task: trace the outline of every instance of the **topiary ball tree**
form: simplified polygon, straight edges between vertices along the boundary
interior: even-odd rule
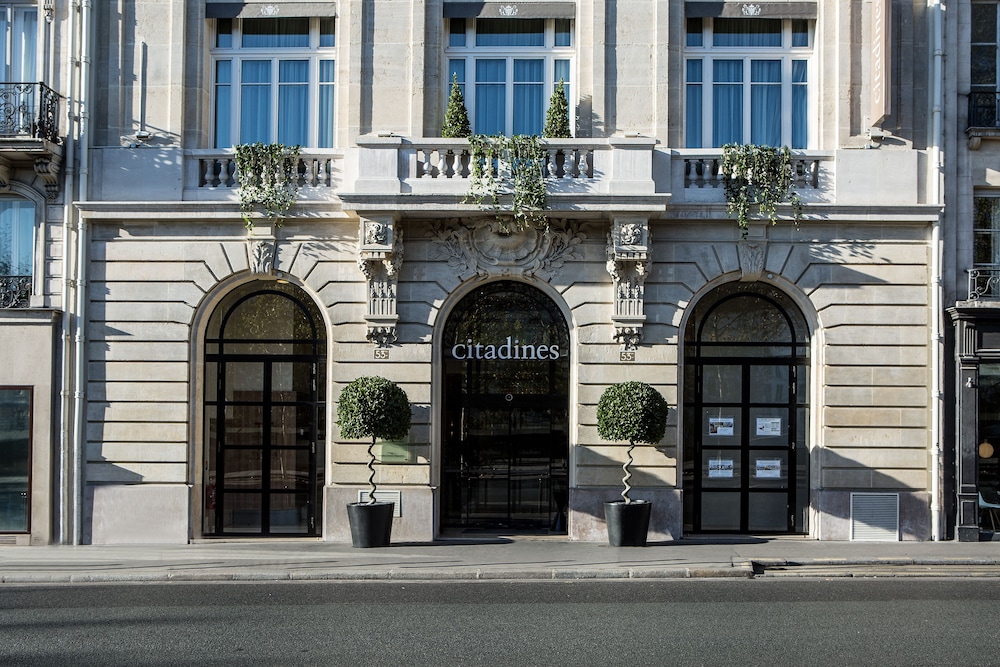
[[[632,451],[637,443],[657,444],[664,436],[669,407],[666,401],[660,393],[648,384],[636,381],[629,381],[609,386],[600,397],[597,410],[598,435],[606,441],[629,441],[628,459],[623,466],[624,476],[622,480],[624,487],[622,497],[627,505],[632,502],[629,496],[631,475],[629,467],[633,461]]]
[[[337,409],[342,438],[351,439],[372,438],[368,450],[369,483],[368,504],[374,504],[376,491],[373,448],[377,439],[396,440],[405,437],[409,431],[412,418],[410,404],[404,390],[391,381],[379,376],[367,376],[357,378],[348,384],[341,393]]]

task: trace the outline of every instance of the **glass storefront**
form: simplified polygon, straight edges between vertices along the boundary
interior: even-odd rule
[[[309,536],[318,534],[319,491],[322,487],[323,468],[325,369],[325,328],[318,309],[301,290],[287,283],[252,283],[233,291],[213,313],[206,342],[205,457],[204,534],[218,536]]]
[[[984,363],[979,366],[978,389],[979,441],[976,448],[978,489],[980,496],[980,526],[994,530],[1000,527],[1000,507],[990,507],[989,505],[1000,505],[998,494],[1000,490],[1000,364]]]
[[[684,524],[685,532],[774,533],[807,533],[808,483],[808,332],[803,316],[785,294],[765,286],[732,283],[719,288],[698,302],[685,333]]]
[[[565,319],[552,300],[529,285],[510,280],[485,284],[461,300],[449,318],[443,336],[444,416],[442,495],[443,529],[504,529],[534,532],[565,533],[568,481],[569,334]]]
[[[32,393],[30,388],[0,388],[0,532],[25,532],[29,531],[31,438],[31,403]]]

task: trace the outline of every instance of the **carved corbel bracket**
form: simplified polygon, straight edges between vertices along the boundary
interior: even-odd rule
[[[276,243],[274,239],[256,239],[252,238],[247,240],[247,247],[249,266],[250,270],[255,274],[271,274],[273,270],[275,257]]]
[[[396,228],[396,219],[392,216],[364,218],[360,219],[358,265],[367,280],[367,313],[365,317],[368,327],[366,338],[381,348],[388,347],[397,340],[396,325],[399,319],[396,311],[398,274],[403,259],[402,230]]]
[[[61,167],[61,156],[57,155],[37,158],[34,163],[34,169],[36,174],[41,178],[45,188],[47,199],[54,200],[58,197],[59,191],[59,178]],[[3,182],[7,182],[6,178]]]
[[[11,185],[11,176],[12,170],[11,163],[5,158],[0,158],[0,192],[9,192]]]
[[[642,330],[645,319],[644,310],[644,282],[648,272],[650,256],[650,233],[647,219],[639,216],[623,216],[615,218],[608,242],[606,267],[613,280],[614,291],[614,313],[612,319],[615,329],[614,338],[627,350],[636,350],[642,339]]]
[[[753,240],[743,239],[738,242],[737,249],[741,273],[740,282],[755,282],[759,280],[764,270],[767,242],[766,238]]]

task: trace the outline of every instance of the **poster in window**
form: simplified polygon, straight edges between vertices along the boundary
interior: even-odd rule
[[[782,459],[756,459],[755,464],[755,477],[761,479],[778,479],[781,477]]]
[[[727,459],[717,458],[708,460],[708,478],[733,478],[734,474],[734,459]]]
[[[708,436],[734,436],[734,417],[710,417],[708,427]]]
[[[765,437],[772,436],[780,436],[782,433],[782,419],[779,417],[758,417],[756,420],[756,435]]]

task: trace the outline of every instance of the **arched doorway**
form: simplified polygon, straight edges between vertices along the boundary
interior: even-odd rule
[[[326,369],[326,337],[322,317],[316,305],[300,288],[286,283],[258,281],[237,287],[216,307],[209,320],[205,343],[204,460],[205,469],[203,534],[207,536],[312,536],[318,534],[320,504],[319,492],[322,488]]]
[[[569,333],[565,319],[554,301],[532,286],[514,281],[498,281],[479,286],[458,303],[445,324],[441,350],[443,374],[442,527],[445,531],[493,529],[557,533],[566,533],[565,509],[568,492]]]
[[[708,294],[695,306],[685,330],[684,501],[684,527],[687,532],[764,533],[806,533],[809,483],[808,408],[809,332],[802,313],[785,293],[764,284],[727,283]]]

